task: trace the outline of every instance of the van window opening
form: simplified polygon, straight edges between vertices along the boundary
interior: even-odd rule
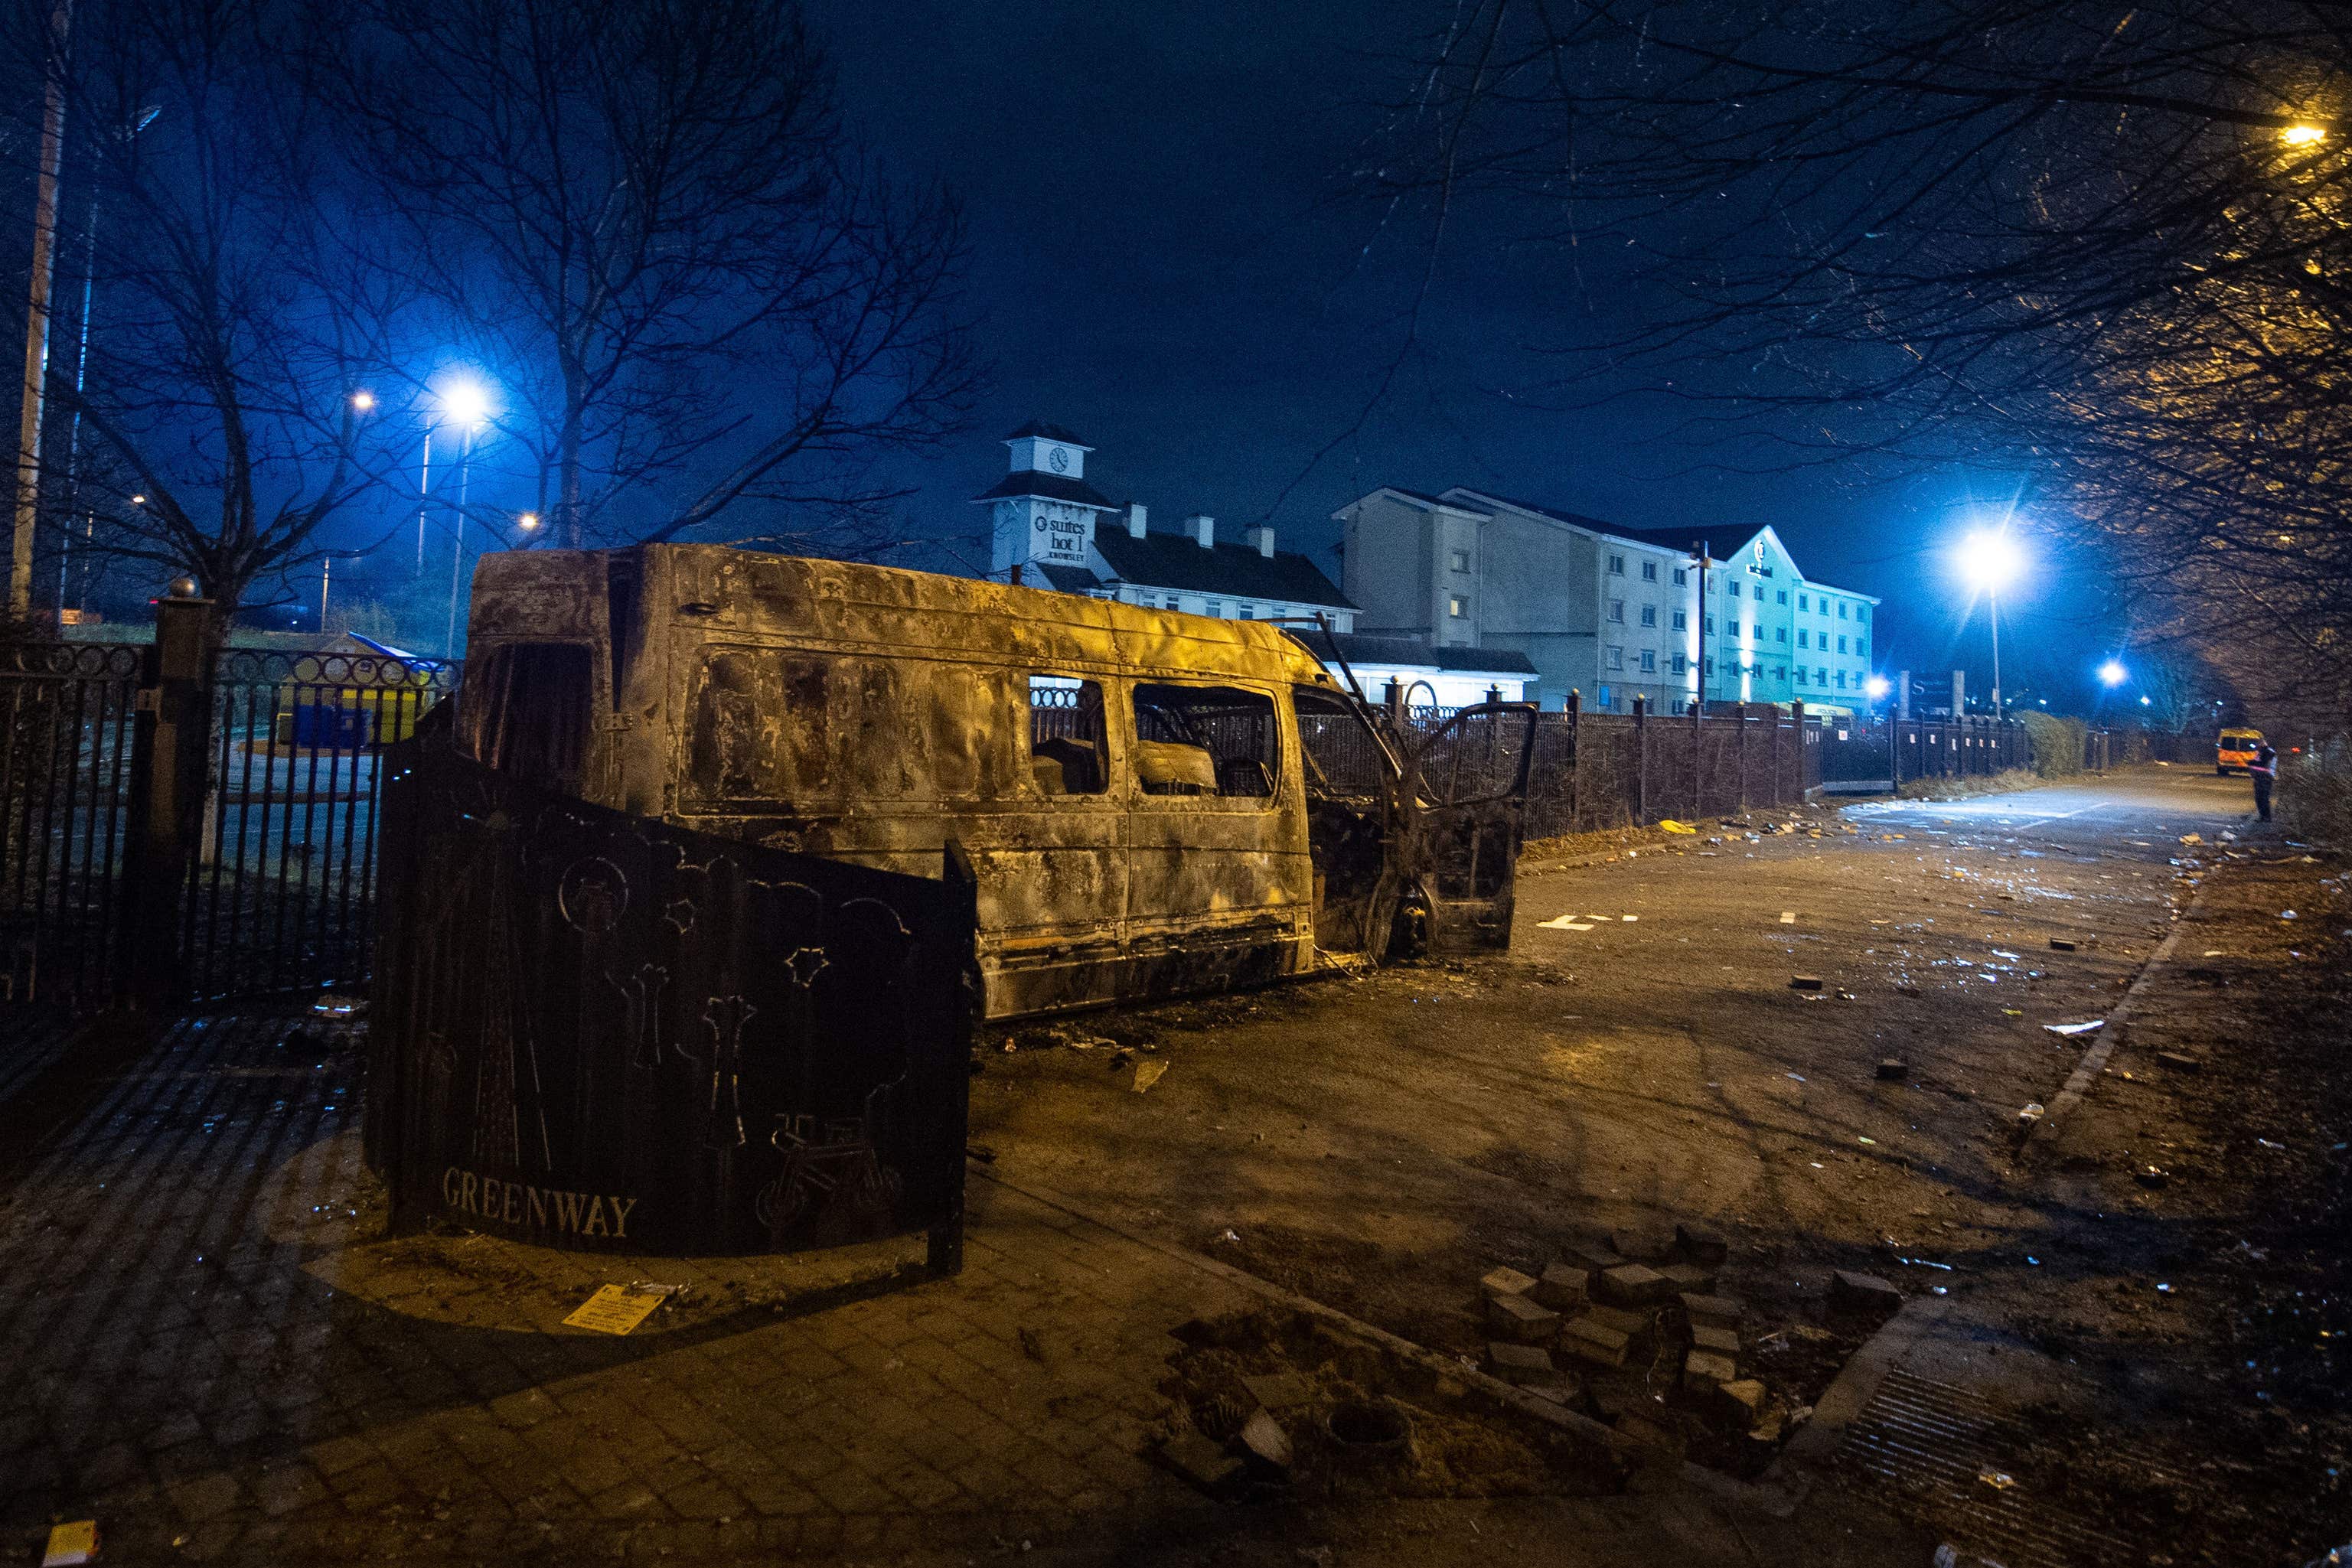
[[[1387,775],[1385,758],[1376,736],[1360,714],[1338,695],[1301,686],[1292,694],[1306,783],[1310,797],[1368,804],[1379,802]]]
[[[1048,796],[1103,794],[1108,788],[1107,737],[1103,693],[1098,683],[1068,677],[1032,674],[1028,678],[1030,770],[1040,791]]]
[[[1275,707],[1269,696],[1238,688],[1178,686],[1146,683],[1133,687],[1138,744],[1137,771],[1145,794],[1192,795],[1272,800],[1280,762]]]
[[[493,646],[470,662],[457,706],[460,750],[484,765],[562,793],[577,793],[582,775],[593,706],[593,654],[587,646],[569,643],[520,643]]]

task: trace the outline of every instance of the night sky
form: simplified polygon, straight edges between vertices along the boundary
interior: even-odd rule
[[[1362,417],[1397,351],[1427,256],[1424,229],[1393,223],[1347,183],[1437,5],[1389,0],[1285,8],[1212,4],[1147,7],[1062,0],[902,0],[889,6],[817,0],[814,14],[832,34],[846,109],[877,156],[898,172],[947,179],[966,199],[975,255],[970,287],[997,375],[970,437],[934,461],[907,468],[908,524],[925,534],[978,533],[982,517],[964,502],[1003,474],[1002,435],[1032,416],[1068,424],[1096,446],[1087,475],[1116,499],[1144,501],[1160,527],[1202,510],[1236,528],[1271,514],[1286,549],[1307,547],[1336,579],[1334,508],[1381,483],[1431,491],[1463,483],[1642,528],[1702,526],[1717,539],[1769,521],[1812,577],[1885,597],[1881,659],[1926,670],[1965,658],[1985,681],[1981,612],[1961,631],[1965,595],[1946,561],[1978,504],[2005,502],[2013,484],[1994,473],[1875,474],[1850,466],[1793,469],[1791,453],[1758,434],[1701,444],[1671,407],[1636,400],[1598,412],[1545,412],[1527,406],[1555,367],[1534,349],[1608,327],[1640,300],[1557,255],[1511,245],[1509,213],[1469,213],[1454,224],[1415,341],[1386,397]],[[2051,546],[2035,576],[2004,602],[2004,681],[2013,693],[2035,680],[2068,700],[2108,642],[2089,574],[2066,570]]]

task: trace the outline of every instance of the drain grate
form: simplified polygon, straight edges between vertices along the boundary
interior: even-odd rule
[[[2007,1472],[2026,1438],[1997,1405],[1964,1388],[1898,1369],[1892,1370],[1845,1436],[1840,1459],[1900,1494],[1908,1512],[2011,1568],[2093,1568],[2145,1563],[2145,1555],[2032,1494],[2021,1482],[2000,1489],[1980,1479],[1988,1472]],[[2118,1456],[2138,1459],[2153,1474],[2167,1475],[2167,1468],[2143,1454]]]

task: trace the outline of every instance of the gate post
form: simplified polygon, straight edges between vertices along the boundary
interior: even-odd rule
[[[1889,717],[1888,722],[1890,754],[1890,792],[1899,796],[1902,779],[1900,763],[1901,758],[1902,726],[1900,718]]]
[[[1566,695],[1564,706],[1568,740],[1568,754],[1566,767],[1568,777],[1568,821],[1570,833],[1580,831],[1580,768],[1578,744],[1580,721],[1580,691],[1573,688]]]
[[[155,641],[146,653],[136,706],[129,808],[130,838],[122,869],[125,952],[138,967],[130,993],[134,1005],[152,1011],[171,1008],[184,995],[186,977],[179,915],[205,795],[210,725],[211,635],[215,601],[192,598],[165,598],[156,605]]]
[[[1633,697],[1633,713],[1636,755],[1636,773],[1633,802],[1633,826],[1643,826],[1647,821],[1646,796],[1646,780],[1649,747],[1647,732],[1647,698],[1641,694]]]
[[[1733,717],[1737,727],[1737,743],[1738,787],[1737,810],[1744,815],[1749,808],[1748,768],[1748,705],[1743,701],[1734,705]]]
[[[1692,789],[1690,816],[1694,824],[1703,816],[1703,789],[1702,704],[1695,699],[1689,703],[1691,764],[1690,771]]]
[[[1793,701],[1791,706],[1792,744],[1796,789],[1793,793],[1798,803],[1803,803],[1808,771],[1804,704],[1801,697]],[[1780,774],[1778,767],[1780,748],[1778,710],[1775,706],[1775,779],[1776,803],[1787,803],[1780,790]]]

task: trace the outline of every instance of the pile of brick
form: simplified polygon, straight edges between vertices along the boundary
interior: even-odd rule
[[[1674,1356],[1679,1359],[1678,1385],[1686,1401],[1720,1427],[1755,1434],[1768,1420],[1764,1384],[1743,1374],[1740,1330],[1744,1307],[1717,1290],[1728,1247],[1719,1233],[1685,1223],[1668,1232],[1619,1232],[1604,1242],[1576,1248],[1536,1276],[1507,1266],[1492,1270],[1480,1281],[1487,1329],[1486,1366],[1494,1375],[1564,1403],[1577,1396],[1583,1376]]]

